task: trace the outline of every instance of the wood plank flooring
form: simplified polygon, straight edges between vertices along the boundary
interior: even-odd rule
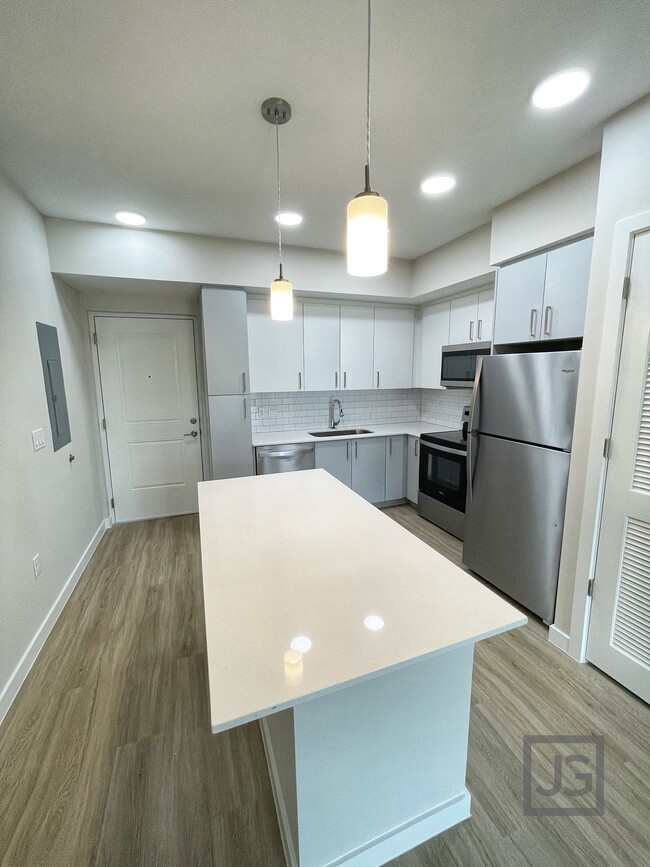
[[[116,526],[105,537],[70,600],[0,730],[0,864],[4,867],[200,867],[280,867],[284,860],[258,724],[252,724],[214,737],[209,730],[197,515]],[[394,861],[392,867],[529,867],[632,866],[650,864],[650,709],[592,667],[580,666],[548,644],[544,626],[534,620],[526,627],[477,645],[467,784],[473,796],[473,818]],[[522,808],[522,739],[524,734],[592,734],[606,736],[605,813],[603,817],[525,817]],[[386,514],[458,563],[461,543],[419,518],[410,506],[388,508]]]

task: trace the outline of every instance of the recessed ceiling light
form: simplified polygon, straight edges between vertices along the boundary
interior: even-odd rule
[[[590,82],[590,75],[587,69],[577,67],[561,71],[547,78],[536,87],[532,95],[532,104],[541,109],[551,109],[563,106],[575,100],[585,92]]]
[[[300,636],[293,639],[291,642],[290,646],[292,650],[301,652],[302,653],[308,652],[311,648],[312,644],[311,640],[305,636]]]
[[[433,195],[443,194],[450,191],[456,184],[456,180],[453,176],[445,174],[439,174],[428,178],[423,181],[420,186],[421,191],[426,194]]]
[[[276,215],[274,219],[282,225],[285,226],[296,226],[302,223],[303,219],[302,215],[294,212],[282,212]]]
[[[364,620],[364,624],[366,628],[372,631],[377,631],[381,630],[384,626],[384,621],[382,617],[378,615],[368,615]]]
[[[131,226],[141,226],[145,224],[146,220],[144,216],[138,213],[129,211],[119,211],[115,214],[115,218],[122,223]]]

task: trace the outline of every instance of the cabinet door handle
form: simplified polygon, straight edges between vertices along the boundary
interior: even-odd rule
[[[552,307],[547,305],[545,309],[544,322],[544,333],[546,336],[550,335],[551,329],[551,321]]]
[[[244,420],[248,419],[247,418],[247,401],[245,397],[243,401],[243,406]]]
[[[338,372],[335,371],[335,375],[334,373],[335,379],[335,389],[339,388],[338,387]]]
[[[355,441],[355,459],[359,458],[358,457],[358,441]]]
[[[474,340],[474,321],[472,320],[469,325],[469,338],[470,342]]]
[[[389,456],[392,456],[392,438],[389,438]]]
[[[530,313],[529,332],[531,338],[535,337],[536,328],[537,320],[537,308],[532,308]]]
[[[419,440],[416,439],[414,445],[414,452],[416,457],[418,456],[419,452],[418,448]]]
[[[346,443],[346,460],[349,460],[350,456],[350,443],[349,439]]]
[[[242,393],[246,394],[246,374],[244,371],[242,374]]]
[[[477,331],[477,340],[481,340],[482,334],[482,320],[480,319],[478,320]]]
[[[298,372],[299,391],[300,390],[302,389],[302,376],[301,372]]]
[[[343,373],[343,387],[344,389],[347,388],[347,374],[345,370]]]
[[[381,372],[377,371],[376,380],[376,387],[379,388],[380,378],[380,373]]]

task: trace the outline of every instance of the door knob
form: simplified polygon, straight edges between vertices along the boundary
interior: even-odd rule
[[[183,435],[186,436],[198,437],[198,431],[194,430],[189,433]]]
[[[195,418],[191,418],[190,421],[191,424],[195,424],[197,423],[197,419]]]

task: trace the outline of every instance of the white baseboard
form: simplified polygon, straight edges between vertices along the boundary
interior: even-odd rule
[[[548,638],[549,642],[559,649],[568,654],[569,650],[569,643],[570,639],[568,635],[552,624],[549,628]]]
[[[0,693],[0,724],[2,722],[56,622],[83,572],[109,526],[108,518],[101,523],[39,628],[30,643],[12,674]]]

